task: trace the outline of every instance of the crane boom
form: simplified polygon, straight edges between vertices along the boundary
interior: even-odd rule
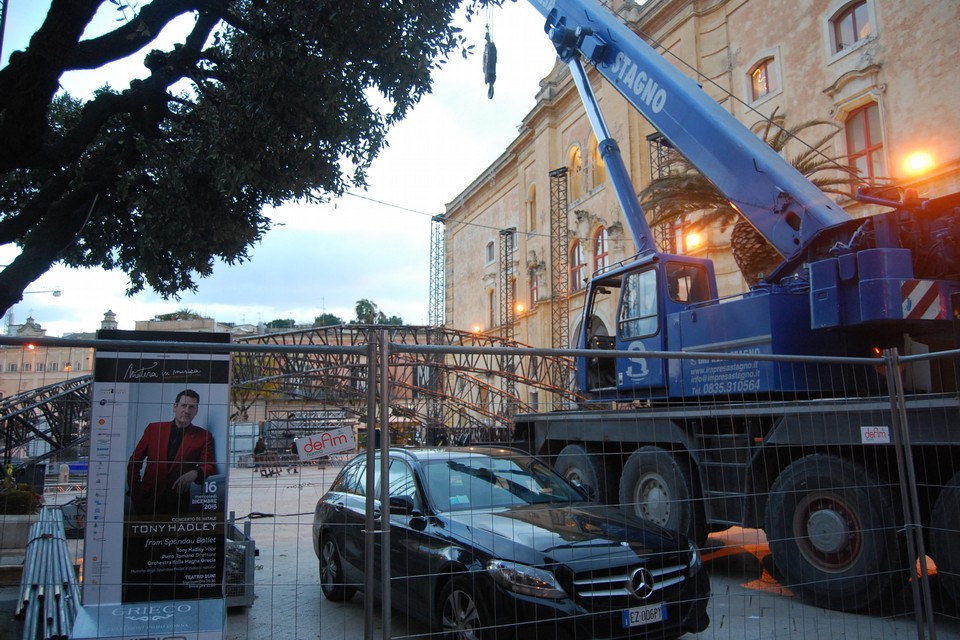
[[[736,209],[787,259],[795,255],[821,230],[851,220],[849,215],[712,98],[698,85],[673,66],[607,9],[596,2],[580,0],[529,0],[546,19],[545,29],[563,61],[568,63],[582,56],[727,198]],[[618,198],[637,198],[632,194],[618,194]],[[634,237],[643,233],[633,228]]]

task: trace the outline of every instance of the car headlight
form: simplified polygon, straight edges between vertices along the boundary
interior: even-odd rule
[[[486,569],[497,583],[510,590],[521,594],[550,599],[560,599],[565,598],[566,594],[551,572],[525,564],[502,560],[491,560],[486,565]]]
[[[690,563],[689,561],[689,575],[694,575],[700,570],[702,562],[697,546],[691,541],[689,544]]]

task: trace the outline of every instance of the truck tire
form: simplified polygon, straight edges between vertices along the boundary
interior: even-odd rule
[[[608,470],[609,465],[601,453],[591,453],[585,447],[575,444],[571,444],[564,447],[560,452],[554,465],[554,470],[562,476],[575,484],[584,485],[591,500],[595,502],[604,503],[611,503],[616,495],[615,475]]]
[[[625,464],[621,478],[619,494],[621,506],[629,512],[665,528],[681,532],[695,541],[698,547],[705,542],[708,534],[702,504],[695,500],[690,474],[686,467],[670,452],[655,446],[645,446],[633,452]]]
[[[830,455],[815,454],[803,457],[788,466],[775,481],[770,491],[766,510],[765,529],[773,559],[783,578],[783,583],[808,604],[841,611],[859,611],[867,608],[893,589],[902,587],[908,578],[908,564],[896,512],[890,494],[870,472],[855,463]]]
[[[937,573],[954,602],[960,605],[960,474],[956,474],[942,489],[934,505],[930,522],[930,553],[937,566]]]

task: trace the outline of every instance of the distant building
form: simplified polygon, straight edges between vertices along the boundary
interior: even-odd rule
[[[92,374],[94,363],[94,349],[79,347],[43,347],[28,344],[24,346],[0,346],[0,397],[4,398],[31,390],[58,383],[74,378]],[[25,338],[39,338],[46,337],[46,332],[34,318],[30,317],[22,324],[8,324],[7,335]],[[105,313],[101,328],[116,328],[116,316],[111,310]],[[67,338],[93,338],[95,333],[66,335]]]
[[[231,326],[219,323],[214,319],[194,315],[189,317],[175,318],[155,317],[154,319],[135,322],[135,331],[161,331],[184,332],[214,332],[221,333],[230,332]]]

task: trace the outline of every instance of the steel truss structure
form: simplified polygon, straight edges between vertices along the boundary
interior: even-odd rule
[[[88,432],[90,408],[90,393],[92,377],[88,375],[30,390],[7,398],[0,402],[0,430],[3,436],[3,461],[5,465],[16,459],[30,458],[38,460],[85,441]],[[30,443],[39,440],[45,442],[47,446],[41,455],[27,450]]]
[[[571,402],[579,399],[565,382],[572,379],[573,364],[570,359],[550,356],[518,357],[506,350],[503,354],[442,353],[443,347],[499,347],[524,348],[518,343],[498,337],[435,327],[367,325],[340,325],[299,331],[270,334],[242,340],[247,344],[297,345],[322,347],[293,353],[242,353],[234,355],[233,374],[234,395],[238,403],[262,398],[295,399],[340,408],[362,418],[366,416],[367,366],[365,357],[355,351],[341,352],[336,348],[366,346],[381,338],[392,344],[389,366],[390,417],[404,420],[433,440],[465,439],[500,440],[509,437],[514,412],[534,410],[517,394],[518,387],[542,390]],[[425,353],[403,351],[404,345],[432,345],[439,349]]]
[[[240,340],[238,344],[301,347],[279,351],[238,349],[232,355],[232,398],[237,415],[258,401],[301,401],[299,412],[335,410],[365,420],[370,369],[366,349],[372,344],[389,342],[388,387],[392,391],[388,403],[391,422],[400,422],[430,442],[502,441],[511,437],[512,416],[519,411],[536,411],[521,398],[518,388],[539,389],[571,403],[580,399],[569,387],[573,369],[572,359],[554,356],[517,354],[525,345],[496,336],[470,333],[437,327],[394,325],[342,325],[264,335]],[[83,442],[88,434],[92,376],[84,376],[26,392],[0,401],[0,425],[5,462],[41,459]],[[501,353],[455,352],[459,348],[506,347]],[[47,443],[39,457],[31,448],[30,442],[39,440]],[[413,346],[430,346],[432,350],[412,352],[404,349]]]

